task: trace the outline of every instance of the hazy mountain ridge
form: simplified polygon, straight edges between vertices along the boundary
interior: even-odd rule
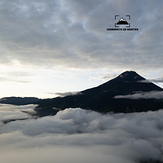
[[[102,113],[114,112],[117,113],[121,112],[125,113],[134,112],[139,112],[151,110],[157,110],[163,108],[163,100],[161,99],[149,98],[151,99],[140,99],[134,100],[136,99],[119,98],[119,99],[114,96],[121,95],[131,95],[137,92],[144,92],[159,91],[157,92],[163,91],[163,89],[154,84],[150,82],[146,82],[146,79],[137,74],[136,72],[132,71],[126,71],[115,78],[99,86],[82,91],[78,95],[74,95],[62,97],[59,97],[51,99],[45,99],[38,102],[38,106],[35,110],[39,116],[53,115],[57,113],[59,110],[63,110],[66,108],[74,108],[79,107],[87,110],[91,110],[96,111]]]
[[[33,104],[37,103],[40,99],[35,97],[16,97],[12,96],[14,97],[4,97],[0,99],[0,103],[5,104],[20,105],[24,105]]]
[[[115,78],[111,80],[96,87],[92,88],[82,91],[75,95],[70,95],[62,97],[58,97],[50,99],[39,99],[35,97],[5,97],[0,99],[0,103],[7,104],[18,105],[39,104],[35,109],[37,116],[42,116],[55,115],[59,110],[63,110],[67,108],[77,108],[77,107],[88,110],[96,111],[102,113],[114,112],[115,113],[124,113],[139,112],[153,110],[153,111],[158,110],[163,108],[163,94],[162,96],[163,89],[152,83],[148,81],[137,73],[133,71],[126,71],[121,74]],[[151,97],[155,95],[160,96],[161,93],[161,98]],[[141,98],[137,98],[138,96],[143,97]]]

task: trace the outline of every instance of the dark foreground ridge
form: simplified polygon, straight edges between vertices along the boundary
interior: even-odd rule
[[[0,103],[5,104],[20,105],[25,105],[38,103],[39,100],[41,100],[35,97],[5,97],[0,99]]]
[[[55,115],[59,110],[63,110],[67,108],[74,108],[79,107],[83,109],[95,111],[102,113],[106,113],[110,112],[117,113],[124,113],[139,112],[153,110],[153,111],[158,110],[163,108],[163,99],[160,100],[152,98],[148,99],[139,99],[119,98],[115,98],[115,96],[122,95],[120,96],[127,95],[131,95],[140,92],[163,91],[163,89],[154,84],[150,82],[147,82],[146,79],[137,74],[136,72],[132,71],[126,71],[121,74],[117,77],[97,87],[96,87],[82,91],[79,94],[75,95],[54,98],[50,99],[46,99],[38,101],[38,105],[35,110],[36,111],[38,116],[40,116]]]

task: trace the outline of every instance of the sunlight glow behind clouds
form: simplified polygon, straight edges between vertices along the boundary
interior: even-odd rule
[[[16,64],[22,65],[18,68],[24,67],[24,71],[28,72],[28,67],[33,70],[34,75],[41,68],[46,71],[50,69],[55,73],[56,69],[61,68],[65,71],[65,69],[74,69],[85,70],[86,75],[88,70],[89,72],[98,71],[98,69],[106,69],[101,71],[101,75],[112,72],[117,74],[117,70],[120,73],[125,70],[134,70],[146,75],[150,72],[152,72],[150,78],[153,78],[155,72],[159,69],[161,71],[157,79],[163,71],[162,44],[163,42],[161,33],[163,32],[162,28],[163,24],[162,17],[163,13],[161,9],[163,5],[162,0],[151,1],[143,1],[139,0],[131,3],[129,0],[122,1],[107,1],[109,0],[101,1],[77,1],[71,0],[67,1],[63,0],[55,1],[57,0],[24,0],[6,1],[2,0],[0,4],[0,19],[1,23],[0,28],[0,64],[4,65],[13,70]],[[132,27],[140,28],[137,32],[108,32],[105,28],[114,27],[115,22],[114,17],[117,14],[124,16],[129,13],[131,17],[130,22]],[[54,90],[54,92],[60,92],[78,91],[82,89],[78,84],[77,90],[72,88],[63,90]],[[31,78],[26,77],[28,82],[33,82],[38,81],[35,77]],[[10,80],[10,76],[7,74],[1,78],[3,81]],[[39,91],[36,96],[47,96],[43,89],[40,95]],[[42,72],[38,78],[38,79],[48,77]],[[27,81],[20,79],[13,79],[19,81]],[[95,81],[96,87],[100,81]],[[89,88],[88,84],[83,88]],[[40,85],[45,85],[43,81]],[[87,78],[85,82],[86,83],[89,78]],[[29,87],[28,83],[25,87]],[[34,84],[31,88],[35,88]],[[48,80],[51,80],[50,76]],[[48,89],[46,92],[50,92]]]

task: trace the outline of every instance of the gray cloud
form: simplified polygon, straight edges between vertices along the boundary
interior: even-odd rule
[[[128,95],[118,95],[113,98],[122,98],[137,99],[163,99],[163,91],[153,91],[149,92],[141,92]]]
[[[1,23],[0,28],[1,32],[0,36],[1,48],[0,58],[2,63],[12,63],[13,58],[23,64],[28,64],[51,67],[55,65],[56,66],[82,68],[95,68],[99,67],[120,68],[120,67],[137,69],[156,68],[154,69],[161,68],[163,64],[162,53],[162,36],[159,34],[162,33],[162,16],[163,14],[161,8],[163,3],[161,0],[151,1],[137,1],[131,2],[127,0],[122,3],[118,1],[84,1],[81,2],[72,0],[68,1],[61,0],[59,1],[46,0],[36,1],[29,1],[25,0],[21,1],[15,0],[17,1],[2,1],[0,5],[0,19]],[[115,22],[114,17],[117,14],[125,16],[124,11],[128,11],[131,16],[130,22],[132,27],[139,27],[139,32],[110,32],[106,31],[106,28],[113,27]]]
[[[139,81],[137,82],[145,83],[149,83],[153,82],[156,83],[162,83],[163,82],[163,78],[159,78],[157,79],[148,79]]]
[[[114,78],[118,76],[117,74],[109,74],[111,73],[105,75],[104,74],[103,79],[110,79]]]
[[[29,118],[31,117],[27,114],[25,114],[28,113],[35,113],[34,108],[37,106],[32,104],[31,105],[21,106],[17,106],[5,104],[0,104],[0,121],[2,122],[4,121],[18,119]],[[25,113],[24,113],[23,111],[27,112]]]
[[[79,92],[69,92],[59,93],[60,92],[54,94],[62,97],[75,95],[82,94]]]
[[[157,79],[148,79],[149,81],[157,83],[162,83],[163,82],[163,78],[159,78]]]
[[[39,119],[35,119],[11,122],[5,125],[0,125],[0,152],[1,160],[7,163],[11,162],[21,162],[24,157],[26,162],[31,162],[33,163],[38,161],[42,163],[47,159],[49,163],[54,162],[54,158],[60,162],[74,162],[79,159],[79,163],[84,161],[94,163],[92,162],[98,163],[99,161],[103,163],[111,162],[124,163],[135,163],[144,160],[158,160],[163,161],[162,155],[163,143],[162,139],[163,135],[163,122],[162,118],[163,114],[163,110],[153,112],[125,114],[114,114],[102,115],[96,112],[86,111],[79,108],[74,109],[70,108],[59,112],[54,116],[44,117]],[[10,152],[10,157],[3,157],[9,154]],[[29,158],[29,152],[33,156]]]

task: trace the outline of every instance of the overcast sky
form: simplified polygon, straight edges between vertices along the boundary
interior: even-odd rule
[[[55,96],[55,92],[60,93],[78,91],[98,85],[112,78],[126,70],[134,70],[146,78],[154,79],[163,77],[163,0],[134,0],[136,1],[127,0],[65,0],[1,0],[0,5],[0,81],[1,97],[14,95],[17,96],[35,96],[43,98]],[[107,31],[106,28],[114,28],[115,21],[115,15],[119,15],[130,23],[130,28],[138,28],[138,31]],[[130,14],[130,20],[125,16]]]

